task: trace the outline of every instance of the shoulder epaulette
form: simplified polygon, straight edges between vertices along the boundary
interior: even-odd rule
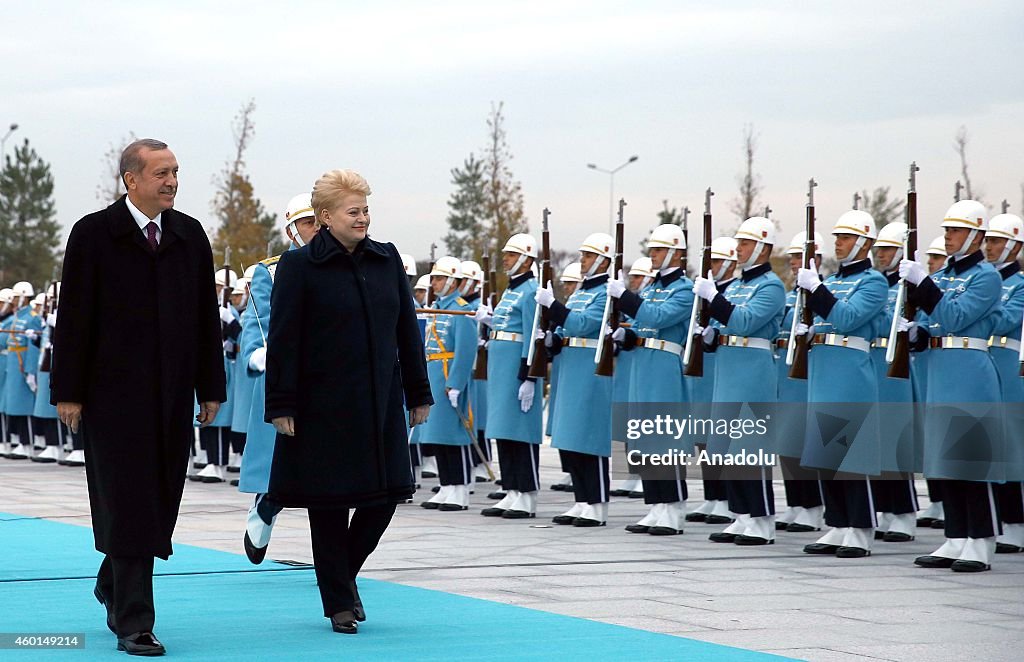
[[[458,305],[463,306],[469,305],[467,301],[461,297],[457,297],[455,301]]]
[[[281,256],[280,254],[261,260],[259,263],[268,266],[276,263],[280,260]]]

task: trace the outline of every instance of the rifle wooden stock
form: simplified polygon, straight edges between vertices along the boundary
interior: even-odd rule
[[[617,302],[609,296],[606,304],[605,317],[598,334],[604,334],[606,321],[609,330],[607,335],[599,336],[600,350],[600,355],[595,371],[595,375],[610,377],[614,376],[614,343],[611,338],[611,334],[619,328],[621,317],[617,308]],[[615,253],[610,278],[618,278],[618,274],[623,270],[624,230],[623,218],[626,202],[620,198],[615,234]]]
[[[810,333],[796,336],[791,340],[794,344],[793,360],[789,372],[789,378],[793,379],[808,380],[808,356],[810,345]],[[803,268],[809,269],[814,258],[816,247],[814,238],[815,234],[815,212],[813,198],[813,189],[817,184],[811,178],[809,186],[805,228],[806,236],[803,254]],[[806,290],[798,291],[798,303],[800,307],[800,322],[810,328],[813,324],[813,312],[808,304],[807,299],[808,294]]]
[[[692,377],[703,377],[703,337],[701,333],[695,333],[691,328],[690,352],[682,374]],[[705,277],[711,268],[712,216],[710,209],[710,188],[703,218],[703,244],[701,258],[700,277]],[[705,328],[710,324],[710,306],[706,301],[695,295],[693,303],[696,307],[699,327]]]
[[[543,214],[541,263],[539,273],[541,281],[539,287],[545,287],[553,281],[551,265],[550,240],[548,225],[549,210],[545,208]],[[534,343],[532,361],[529,366],[528,376],[534,378],[548,378],[548,363],[544,338],[535,338],[531,341]],[[549,332],[550,318],[548,309],[538,304],[534,315],[540,315],[540,320],[537,325],[538,331]]]
[[[484,381],[487,379],[488,364],[487,363],[488,354],[485,346],[478,342],[476,357],[474,367],[474,379]],[[490,269],[490,264],[489,255],[485,254],[482,258],[482,270],[484,275],[483,286],[481,294],[481,305],[486,305],[490,303],[491,287],[491,281],[489,277]],[[484,326],[481,322],[477,327],[478,341],[482,336],[482,330]]]
[[[907,196],[907,235],[905,243],[904,258],[909,259],[916,259],[917,245],[917,199],[915,179],[916,163],[911,163],[910,184]],[[908,379],[910,375],[910,344],[908,331],[897,331],[892,352],[892,358],[887,371],[887,377],[891,378]],[[903,310],[893,310],[894,317],[893,324],[897,324],[896,316],[901,316],[909,322],[915,321],[918,308],[910,302],[916,286],[902,279],[899,286],[904,289],[902,298]]]

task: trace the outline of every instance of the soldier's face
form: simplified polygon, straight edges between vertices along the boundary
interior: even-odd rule
[[[648,254],[652,261],[652,265],[654,269],[659,269],[662,267],[669,249],[665,247],[654,247],[649,249]]]
[[[572,295],[578,288],[579,283],[574,281],[568,281],[562,283],[563,289],[567,297]]]
[[[946,260],[944,256],[932,254],[929,254],[927,260],[927,265],[929,272],[933,274],[943,268]]]
[[[580,251],[579,254],[582,274],[588,273],[591,268],[600,256],[595,253],[587,251]]]
[[[971,231],[970,229],[957,227],[946,227],[944,230],[944,243],[947,254],[950,255],[960,250]],[[964,254],[969,254],[973,252],[977,249],[978,245],[984,238],[984,233],[978,232],[973,243]]]
[[[1006,238],[994,237],[987,237],[984,241],[984,248],[986,260],[989,262],[995,263],[1000,257],[1005,247],[1008,240]]]
[[[425,302],[426,298],[426,290],[422,289],[414,289],[414,297],[417,301],[421,306]]]
[[[308,244],[319,230],[314,217],[306,217],[294,222],[295,230],[305,244]]]
[[[798,273],[797,272],[803,265],[803,260],[801,254],[790,254],[788,260],[789,258],[789,265],[791,272],[794,276]]]
[[[139,152],[144,164],[140,173],[131,172],[125,173],[125,186],[132,195],[133,202],[145,213],[154,215],[173,207],[178,185],[178,164],[174,155],[169,149],[155,150],[144,148]]]
[[[758,242],[750,239],[739,239],[737,243],[737,262],[742,264],[748,260],[752,254]]]
[[[629,289],[634,292],[639,290],[643,282],[644,276],[640,275],[629,275]]]
[[[835,248],[836,258],[839,260],[843,260],[848,258],[856,243],[858,238],[856,235],[848,234],[837,234],[834,239],[835,243]]]
[[[244,308],[245,304],[245,293],[233,293],[231,296],[231,302],[235,309],[240,311]]]
[[[875,268],[880,271],[892,270],[896,265],[891,264],[898,250],[896,247],[887,246],[883,247],[875,248]]]

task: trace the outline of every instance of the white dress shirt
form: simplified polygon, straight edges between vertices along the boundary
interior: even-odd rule
[[[156,223],[157,227],[156,239],[159,245],[162,237],[162,213],[158,213],[155,218],[150,219],[133,204],[127,195],[125,199],[128,209],[142,232],[144,237],[148,240],[148,234],[146,230],[147,225],[151,222]]]

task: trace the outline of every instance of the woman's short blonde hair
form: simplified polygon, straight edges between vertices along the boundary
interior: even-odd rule
[[[317,219],[319,222],[322,210],[332,210],[341,204],[343,198],[347,195],[358,193],[369,196],[371,190],[365,178],[353,170],[345,169],[335,169],[325,173],[315,182],[312,192],[312,205]]]

